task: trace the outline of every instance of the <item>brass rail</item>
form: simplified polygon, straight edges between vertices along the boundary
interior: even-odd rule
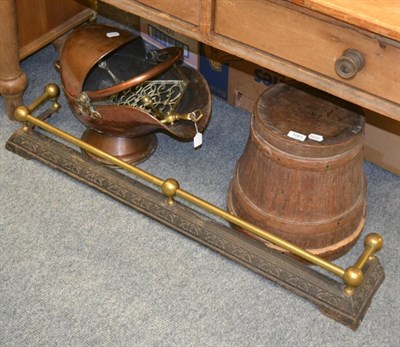
[[[350,295],[354,292],[355,287],[359,286],[363,280],[363,276],[362,269],[369,259],[373,258],[375,253],[379,251],[383,245],[383,239],[379,234],[375,233],[367,235],[364,242],[365,248],[363,252],[355,264],[345,269],[317,256],[258,227],[184,190],[179,187],[179,183],[174,179],[168,179],[164,180],[149,173],[137,167],[131,165],[65,132],[31,115],[34,110],[47,100],[53,100],[53,109],[58,110],[56,98],[59,96],[59,87],[54,84],[47,85],[43,94],[28,107],[22,106],[18,107],[15,113],[15,118],[25,125],[24,130],[29,131],[28,123],[36,126],[73,144],[88,152],[132,173],[137,176],[161,188],[163,193],[167,198],[167,205],[174,205],[174,197],[177,196],[189,202],[250,232],[255,235],[280,247],[303,259],[324,269],[342,278],[346,285],[345,292]]]

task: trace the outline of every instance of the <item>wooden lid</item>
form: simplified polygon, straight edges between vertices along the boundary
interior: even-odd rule
[[[263,93],[258,100],[254,111],[252,129],[256,134],[275,147],[290,154],[320,158],[340,154],[355,146],[356,143],[362,143],[365,122],[361,108],[324,92],[300,83],[280,83]]]

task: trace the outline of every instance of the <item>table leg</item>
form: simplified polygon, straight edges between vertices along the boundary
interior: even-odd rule
[[[14,111],[16,107],[22,104],[23,93],[27,85],[27,75],[20,69],[19,49],[17,31],[17,20],[15,0],[0,0],[0,11],[2,19],[2,36],[0,42],[0,93],[3,97],[6,107],[8,116],[12,121],[14,118]]]

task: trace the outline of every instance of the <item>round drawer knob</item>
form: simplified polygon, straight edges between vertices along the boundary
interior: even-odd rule
[[[341,78],[349,80],[355,77],[358,71],[359,71],[363,68],[365,64],[365,60],[362,54],[356,50],[352,49],[348,49],[344,51],[342,56],[336,60],[335,65],[335,71]]]

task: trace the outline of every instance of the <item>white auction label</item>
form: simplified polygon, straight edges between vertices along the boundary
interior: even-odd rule
[[[107,31],[106,36],[110,38],[115,37],[121,36],[120,35],[120,33],[115,31],[113,32],[108,32]]]
[[[288,131],[290,132],[286,135],[289,137],[299,141],[304,141],[307,137],[306,135],[296,132],[292,131]]]
[[[308,136],[309,139],[319,142],[322,142],[324,139],[322,135],[314,134],[315,133],[310,133]]]
[[[193,140],[194,149],[195,148],[196,148],[202,145],[202,133],[198,132],[197,132]]]

